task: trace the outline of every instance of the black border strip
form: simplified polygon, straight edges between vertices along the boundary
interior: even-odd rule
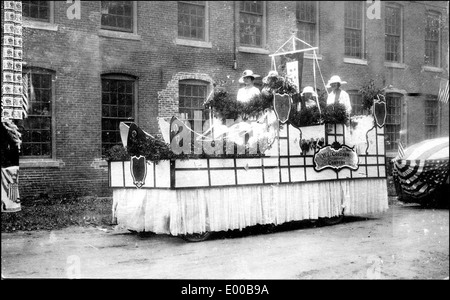
[[[112,179],[111,165],[111,161],[108,161],[108,187],[111,187]]]
[[[262,175],[262,181],[264,185],[265,183],[265,171],[264,160],[262,157],[261,159]]]
[[[291,181],[291,176],[290,159],[290,142],[289,144],[290,139],[290,135],[289,124],[286,129],[287,135],[287,153],[288,159],[287,157],[288,171],[288,177],[290,183]]]
[[[376,151],[377,155],[379,153],[378,144],[378,126],[375,126],[375,131],[376,147]],[[377,172],[378,176],[380,175],[379,172],[379,168],[377,168]],[[378,163],[378,159],[377,157],[377,161]]]
[[[235,185],[238,185],[237,172],[237,167],[236,158],[233,159],[234,165],[234,169],[233,167],[234,171],[235,181]]]
[[[123,184],[124,188],[126,186],[125,171],[125,161],[122,161],[122,170]]]
[[[210,163],[209,159],[207,159],[207,165],[208,173],[207,171],[208,177],[208,184],[211,188],[211,175],[210,170],[211,172]]]
[[[259,169],[263,168],[268,169],[289,168],[313,167],[314,167],[314,164],[309,164],[307,165],[289,165],[271,166],[249,166],[248,169]],[[207,168],[187,168],[185,169],[175,169],[176,172],[189,171],[206,171],[209,169]],[[232,167],[224,167],[222,168],[217,167],[213,168],[210,168],[210,170],[241,170],[246,169],[243,167],[234,168]],[[359,164],[359,166],[381,166],[384,164],[378,163],[366,163],[362,164]]]
[[[172,160],[170,162],[170,188],[173,189],[175,188],[175,162],[176,161]]]
[[[154,177],[153,179],[154,187],[156,187],[156,165],[153,161],[152,163],[153,167],[153,173]]]
[[[169,188],[169,187],[150,188],[146,187],[140,188],[143,189],[168,190],[191,189],[196,189],[203,188],[207,189],[212,188],[223,188],[225,187],[236,188],[236,185],[215,185],[210,187],[206,186],[184,187]],[[325,180],[317,180],[303,181],[285,182],[281,182],[267,183],[265,186],[274,184],[278,185],[279,184],[304,184],[320,182],[335,182],[335,179],[329,179]],[[340,181],[352,180],[365,180],[386,179],[387,177],[362,177],[358,178],[352,178],[354,179],[346,178],[340,179]],[[247,187],[250,186],[263,186],[263,184],[259,183],[253,183],[251,184],[242,184],[238,185]],[[121,189],[136,189],[136,187],[114,187]]]

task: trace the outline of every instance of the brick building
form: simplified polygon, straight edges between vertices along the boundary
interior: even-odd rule
[[[430,137],[449,136],[449,105],[436,100],[441,79],[448,79],[448,1],[397,1],[368,3],[364,1],[340,2],[336,1],[85,1],[70,3],[54,1],[23,1],[23,47],[24,73],[31,74],[35,95],[29,116],[26,120],[20,164],[20,189],[23,197],[44,193],[55,194],[75,192],[102,196],[109,195],[107,163],[101,158],[104,151],[119,141],[117,125],[120,121],[133,120],[149,133],[158,134],[157,118],[185,114],[192,118],[194,110],[201,110],[201,105],[213,87],[213,83],[225,86],[232,92],[238,89],[237,80],[244,69],[252,69],[256,74],[266,75],[271,68],[270,55],[294,34],[317,48],[320,69],[325,81],[336,74],[349,83],[342,87],[351,94],[354,109],[357,113],[361,98],[357,91],[372,79],[378,88],[387,88],[387,147],[389,156],[396,155],[398,139],[408,145]],[[313,61],[310,54],[305,53],[302,86],[313,84]]]

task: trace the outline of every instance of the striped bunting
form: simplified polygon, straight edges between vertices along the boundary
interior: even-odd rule
[[[399,141],[398,144],[398,155],[397,157],[399,158],[403,158],[405,154],[404,148],[401,141]]]
[[[393,170],[394,179],[401,184],[402,190],[405,194],[415,198],[420,198],[432,192],[446,181],[449,175],[449,137],[427,140],[409,147],[405,151],[405,155],[401,158],[397,157],[394,161],[394,172]]]
[[[449,80],[447,79],[441,79],[439,92],[438,96],[438,100],[444,103],[448,103],[449,97]]]
[[[26,118],[28,117],[28,113],[29,93],[28,94],[29,88],[29,74],[24,74],[24,76],[22,78],[23,89],[22,100],[23,117]]]
[[[18,167],[9,167],[7,168],[1,168],[1,179],[2,189],[7,192],[6,193],[9,200],[18,203],[20,202],[18,184]]]

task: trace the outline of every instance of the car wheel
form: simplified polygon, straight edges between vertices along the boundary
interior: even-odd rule
[[[199,242],[207,240],[210,236],[211,236],[212,232],[207,231],[202,233],[197,233],[181,235],[181,238],[189,242]]]

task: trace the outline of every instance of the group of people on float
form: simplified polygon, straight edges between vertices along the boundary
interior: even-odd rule
[[[331,92],[328,94],[327,101],[327,105],[331,105],[335,103],[340,103],[344,105],[348,114],[350,114],[352,109],[349,94],[340,87],[348,82],[342,81],[340,77],[334,74],[329,80],[325,88],[331,88]],[[252,70],[245,70],[238,82],[245,85],[238,90],[237,101],[242,102],[248,102],[256,96],[260,95],[260,90],[256,87],[254,85],[255,78],[261,77],[260,75],[254,74]],[[306,86],[300,94],[304,99],[303,103],[306,108],[310,108],[318,105],[318,95],[312,86]],[[269,76],[278,75],[276,71],[270,71]],[[301,108],[301,103],[297,108],[299,112]]]

